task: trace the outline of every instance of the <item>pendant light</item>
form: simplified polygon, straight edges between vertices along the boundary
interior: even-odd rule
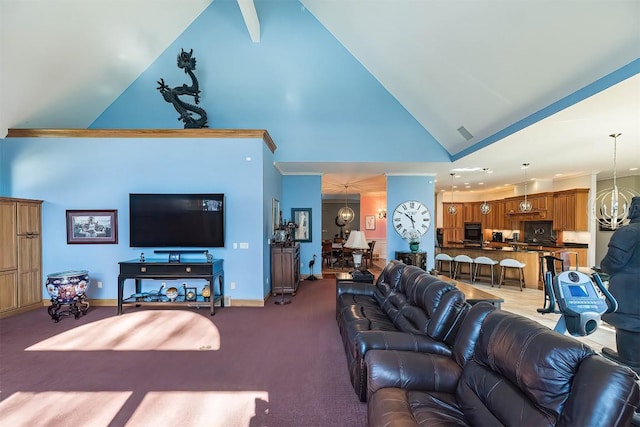
[[[629,210],[632,198],[638,195],[635,191],[624,188],[618,188],[617,183],[616,159],[617,153],[617,139],[622,133],[615,133],[608,135],[614,140],[613,161],[613,187],[598,192],[596,196],[594,209],[596,218],[602,229],[609,230],[614,230],[626,224],[628,221]]]
[[[345,223],[345,225],[350,223],[354,220],[355,214],[353,210],[348,206],[347,199],[348,198],[347,193],[348,185],[344,185],[345,189],[345,206],[341,208],[338,212],[338,215],[341,220]]]
[[[452,182],[451,187],[451,203],[448,208],[447,210],[448,214],[453,215],[457,214],[457,209],[455,205],[453,204],[454,202],[453,197],[454,185],[453,185],[455,173],[450,173]]]
[[[532,206],[530,202],[528,201],[527,196],[527,186],[528,182],[527,173],[527,168],[529,167],[530,163],[523,163],[522,165],[525,173],[524,194],[524,200],[520,202],[519,207],[520,211],[523,212],[529,212],[532,210]]]
[[[481,214],[486,215],[488,215],[491,211],[491,205],[485,200],[480,206],[480,208]],[[482,171],[487,174],[492,172],[488,169],[490,168],[483,168]]]
[[[485,200],[480,206],[480,208],[481,214],[486,215],[488,215],[491,211],[491,206]]]

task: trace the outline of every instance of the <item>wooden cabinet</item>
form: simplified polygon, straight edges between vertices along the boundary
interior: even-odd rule
[[[464,218],[464,203],[443,203],[443,228],[463,228]],[[448,214],[448,208],[453,205],[457,210],[456,214]]]
[[[271,277],[272,295],[275,296],[281,293],[290,293],[294,296],[300,281],[300,243],[295,243],[291,245],[273,244],[271,247]]]
[[[531,205],[531,212],[520,212],[520,203],[524,200],[524,196],[512,197],[504,200],[505,206],[505,213],[511,216],[512,220],[523,221],[538,221],[553,220],[553,193],[540,193],[527,196],[527,200]]]
[[[575,189],[573,190],[558,192],[554,194],[553,228],[556,230],[569,231],[588,231],[588,207],[589,189]]]
[[[395,251],[395,259],[403,262],[404,264],[416,266],[426,271],[426,262],[427,252],[415,252]]]
[[[455,247],[462,244],[462,241],[464,237],[464,203],[443,203],[443,247]],[[457,210],[455,214],[450,214],[448,211],[449,206],[455,206],[456,210]]]
[[[498,230],[505,229],[505,203],[500,200],[496,200],[488,202],[491,208],[491,210],[487,215],[483,215],[484,219],[483,224],[483,228],[496,229]]]
[[[41,209],[41,201],[5,198],[0,198],[0,317],[28,310],[42,305],[42,276]]]
[[[468,203],[464,203],[463,216],[463,222],[467,222],[480,223],[482,222],[484,216],[481,212],[480,207],[482,203],[480,202],[472,202]]]
[[[460,228],[451,228],[447,229],[443,229],[443,247],[462,247],[464,236],[464,229]]]

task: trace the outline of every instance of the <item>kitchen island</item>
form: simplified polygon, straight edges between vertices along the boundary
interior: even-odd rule
[[[524,264],[523,273],[525,287],[533,289],[542,289],[542,285],[539,281],[539,262],[540,252],[523,250],[519,251],[491,248],[442,248],[441,252],[454,257],[458,255],[467,255],[473,259],[481,256],[485,256],[500,262],[501,260],[509,258],[514,259]],[[505,276],[507,280],[518,280],[518,272],[513,269],[506,269]],[[480,265],[479,275],[490,276],[490,267],[486,265]],[[500,272],[500,268],[497,264],[494,269],[496,276],[496,286],[499,279]]]

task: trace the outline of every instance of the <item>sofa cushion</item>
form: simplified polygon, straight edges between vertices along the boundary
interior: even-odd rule
[[[587,357],[593,355],[594,351],[581,342],[562,335],[532,320],[503,311],[495,311],[487,316],[481,328],[480,335],[473,358],[476,363],[463,377],[465,381],[493,413],[498,410],[497,406],[504,406],[505,400],[491,397],[506,394],[514,395],[517,386],[523,396],[515,399],[514,405],[525,398],[555,419],[550,423],[554,425],[571,391],[571,383],[581,361]],[[494,384],[485,380],[488,369],[501,376],[500,383]],[[461,406],[466,402],[461,398]]]
[[[428,393],[397,388],[385,388],[378,391],[371,396],[368,405],[368,411],[369,425],[401,427],[430,426],[468,426],[463,412],[458,408],[453,394],[436,392]]]

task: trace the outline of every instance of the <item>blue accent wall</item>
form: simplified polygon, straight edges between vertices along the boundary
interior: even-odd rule
[[[182,49],[194,51],[201,94],[200,106],[208,112],[210,129],[267,129],[278,148],[273,154],[260,139],[180,139],[6,138],[0,142],[0,195],[43,200],[43,274],[73,269],[86,269],[105,286],[90,288],[89,298],[116,299],[117,262],[138,257],[141,250],[128,248],[128,193],[133,192],[222,192],[226,194],[226,248],[212,250],[216,258],[225,258],[225,293],[235,299],[261,300],[271,291],[269,246],[272,198],[280,199],[283,212],[288,218],[292,207],[311,207],[313,242],[302,244],[302,273],[308,274],[308,263],[315,253],[321,260],[321,176],[281,176],[273,162],[389,162],[450,161],[450,156],[437,142],[297,0],[262,0],[256,3],[261,24],[261,43],[251,42],[236,0],[216,0],[90,125],[95,129],[174,129],[183,127],[173,106],[164,101],[156,86],[161,77],[171,87],[192,83],[186,74],[176,66],[176,58]],[[118,209],[119,241],[117,245],[66,245],[65,211],[69,209]],[[390,207],[395,199],[417,198],[433,205],[433,185],[410,183],[408,187],[389,185]],[[249,243],[249,249],[233,249],[233,243]],[[236,290],[229,289],[230,282],[236,282]],[[402,246],[396,241],[389,250]]]
[[[407,200],[417,200],[425,204],[431,213],[432,221],[431,226],[427,232],[422,238],[419,250],[427,252],[427,270],[432,269],[434,261],[435,237],[435,188],[434,177],[430,176],[411,176],[387,175],[387,204],[388,208],[387,225],[387,259],[395,259],[395,251],[409,251],[408,243],[395,231],[393,221],[393,211],[399,204]]]
[[[321,272],[322,258],[322,224],[321,220],[322,208],[321,188],[322,184],[320,175],[287,175],[283,177],[283,217],[286,219],[291,219],[291,208],[311,208],[311,222],[312,242],[300,242],[301,262],[301,275],[310,275],[308,264],[316,254],[317,258],[314,268],[314,274],[317,275]]]
[[[200,106],[207,111],[210,128],[248,129],[267,129],[278,146],[274,159],[279,162],[298,161],[324,162],[329,161],[391,162],[450,161],[450,155],[327,30],[297,0],[260,0],[256,5],[261,24],[261,42],[251,42],[236,0],[216,0],[92,124],[90,128],[181,128],[177,113],[171,104],[164,101],[157,88],[160,77],[171,87],[192,83],[189,77],[176,66],[176,58],[182,49],[193,50],[197,61],[196,76],[200,82],[201,98]]]
[[[60,271],[83,269],[89,270],[92,280],[104,282],[103,289],[91,286],[89,298],[116,299],[117,292],[118,261],[137,259],[142,251],[148,260],[154,257],[152,248],[129,248],[129,193],[137,192],[158,193],[225,193],[225,248],[210,248],[215,258],[223,258],[225,271],[225,294],[238,299],[261,300],[265,297],[264,275],[270,268],[264,257],[267,201],[279,193],[280,179],[272,164],[272,155],[261,139],[99,139],[79,138],[74,139],[8,138],[3,143],[6,155],[12,160],[6,174],[12,184],[9,192],[12,196],[43,200],[43,271],[45,275]],[[118,245],[70,245],[66,243],[66,213],[67,209],[118,209]],[[249,249],[233,249],[233,243],[248,243]],[[228,288],[231,281],[237,283],[235,291]],[[240,182],[233,177],[243,177]]]

